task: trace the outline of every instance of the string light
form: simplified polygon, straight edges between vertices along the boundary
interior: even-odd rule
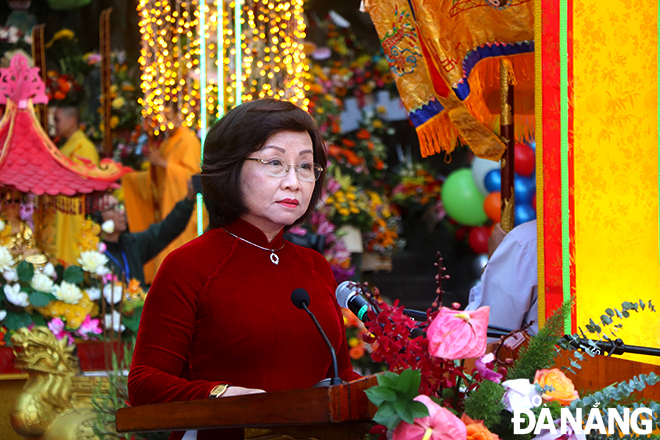
[[[168,122],[167,108],[176,103],[183,124],[205,133],[210,117],[221,118],[226,110],[245,101],[268,96],[289,100],[304,108],[309,104],[305,96],[305,87],[309,74],[301,43],[305,37],[305,26],[303,16],[303,0],[187,0],[139,0],[138,7],[142,45],[139,61],[142,67],[141,86],[145,96],[140,99],[144,117],[152,123],[155,133],[163,129]]]

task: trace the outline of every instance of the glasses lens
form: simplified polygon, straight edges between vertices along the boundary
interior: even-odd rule
[[[315,181],[316,179],[314,173],[314,168],[313,164],[304,162],[306,163],[297,164],[296,168],[299,178],[304,181]]]
[[[264,163],[266,167],[268,174],[274,177],[282,177],[286,175],[287,169],[286,165],[282,161],[274,159]]]

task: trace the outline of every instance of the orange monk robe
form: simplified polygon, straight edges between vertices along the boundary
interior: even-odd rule
[[[56,215],[55,222],[56,233],[55,242],[55,258],[67,264],[76,264],[80,251],[78,247],[81,225],[85,216],[82,206],[82,199],[78,197],[74,197],[70,199],[61,199],[66,201],[61,203],[66,204],[67,214],[58,210]],[[77,130],[60,149],[61,153],[74,162],[88,166],[92,164],[99,167],[99,155],[95,146],[85,135],[81,130]]]
[[[172,210],[177,203],[186,197],[188,190],[188,182],[191,176],[200,172],[201,154],[201,146],[199,140],[192,131],[186,128],[178,128],[159,147],[160,154],[167,162],[167,168],[152,165],[149,170],[125,175],[122,180],[122,184],[130,232],[138,232],[146,230],[150,225],[162,221]],[[158,255],[144,267],[146,284],[150,284],[163,259],[173,250],[197,237],[197,219],[196,212],[194,212],[185,230]]]

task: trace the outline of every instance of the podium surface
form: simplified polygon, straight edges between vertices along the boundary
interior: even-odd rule
[[[349,439],[363,438],[371,420],[377,409],[368,400],[364,390],[377,384],[376,376],[368,376],[362,379],[337,386],[318,388],[310,388],[231,397],[166,403],[124,408],[117,410],[116,427],[118,432],[134,432],[213,429],[222,428],[269,428],[289,434],[313,436],[320,439],[342,438]]]

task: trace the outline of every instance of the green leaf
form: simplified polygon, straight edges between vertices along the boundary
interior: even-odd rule
[[[24,312],[17,313],[8,313],[8,314],[4,321],[4,325],[7,329],[16,331],[17,330],[24,327],[28,327],[32,322],[32,318],[28,313]]]
[[[613,323],[613,321],[611,317],[607,315],[602,315],[601,318],[601,320],[604,325],[608,325]]]
[[[413,370],[409,369],[404,369],[401,373],[395,387],[397,389],[403,393],[407,393],[411,386],[414,376]]]
[[[412,379],[407,392],[405,393],[403,397],[409,400],[413,399],[419,395],[419,390],[421,382],[421,370],[411,370],[413,373]]]
[[[396,411],[392,402],[384,402],[379,406],[377,414],[382,417],[387,418],[389,418],[396,414]]]
[[[417,401],[413,401],[411,405],[413,417],[416,419],[419,418],[428,417],[430,414],[428,408],[422,403]]]
[[[77,266],[69,266],[64,272],[63,276],[63,280],[73,284],[79,284],[83,282],[84,278],[84,273],[81,267]]]
[[[615,315],[614,311],[610,308],[609,308],[605,310],[605,312],[608,316],[613,317]]]
[[[29,282],[32,280],[34,273],[34,268],[32,264],[24,260],[20,262],[17,268],[17,273],[20,281]]]
[[[130,315],[122,317],[122,322],[126,327],[130,331],[135,334],[137,334],[138,329],[141,317],[142,307],[137,307],[139,308],[134,309],[133,313]]]
[[[390,372],[386,372],[386,373],[377,376],[378,384],[382,386],[387,386],[393,388],[397,387],[396,386],[397,380],[399,376],[398,374]]]
[[[58,280],[62,280],[64,275],[64,269],[63,265],[59,264],[56,266],[55,267],[55,271],[57,276],[56,279]]]
[[[374,422],[378,424],[382,425],[388,428],[388,429],[392,429],[398,425],[401,419],[396,414],[390,417],[382,417],[377,414],[376,414],[373,419]]]
[[[48,295],[42,292],[38,291],[34,291],[34,292],[29,294],[28,297],[30,304],[36,307],[44,307],[49,304],[51,300]]]
[[[382,402],[386,401],[391,402],[396,401],[398,396],[397,393],[388,387],[382,386],[378,386],[376,387],[372,387],[365,391],[369,400],[377,406],[380,406]]]
[[[35,326],[46,326],[47,324],[45,319],[42,315],[38,314],[34,314],[33,316],[32,314],[32,320]]]
[[[444,388],[442,391],[442,399],[444,400],[451,399],[454,397],[455,393],[453,388]]]
[[[414,418],[412,410],[412,406],[411,402],[399,399],[394,402],[394,407],[398,416],[407,423],[412,424],[414,423]]]
[[[622,313],[625,318],[628,318],[630,316],[629,312],[624,310]]]

